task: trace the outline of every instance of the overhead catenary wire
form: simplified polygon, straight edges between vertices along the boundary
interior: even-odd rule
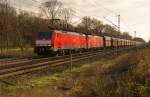
[[[26,0],[16,0],[18,1],[14,1],[20,4],[23,4],[21,3],[28,5],[29,6],[30,5],[32,7],[39,8],[40,7],[39,4],[40,6],[42,2],[38,2],[39,5],[34,5],[36,4],[31,3],[31,1],[34,2],[36,1],[30,0],[29,2]],[[20,5],[19,4],[19,6],[20,6]]]
[[[94,6],[94,7],[99,9],[100,8],[104,9],[106,11],[111,14],[117,15],[118,14],[114,11],[108,8],[99,2],[95,1],[97,0],[92,0],[92,1],[91,5]],[[78,19],[83,18],[79,16],[79,13],[83,13],[84,13],[86,12],[82,10],[82,12],[81,12],[81,9],[75,8],[77,12],[78,10],[78,18],[80,18]],[[42,4],[42,0],[41,2],[36,0],[29,0],[36,3],[40,5]],[[38,8],[40,7],[34,4],[28,3],[28,5],[30,5],[36,8]],[[121,25],[122,23],[125,27],[126,25],[125,23],[122,22],[124,21],[121,21]],[[19,8],[15,8],[17,9],[25,11],[26,10]],[[95,17],[102,17],[100,16],[92,15]],[[21,2],[27,3],[28,2],[22,1]],[[38,13],[32,12],[36,14]],[[129,27],[126,27],[127,28],[129,29]],[[104,14],[103,16],[105,16]],[[28,11],[28,10],[27,9],[27,11]],[[88,13],[87,12],[87,14],[88,14]],[[75,17],[76,17],[76,16],[75,15]],[[19,1],[20,1],[20,0],[19,0]],[[80,10],[80,11],[79,11],[79,10]]]
[[[99,8],[102,8],[108,12],[113,14],[116,15],[118,14],[114,11],[106,7],[95,0],[92,0],[94,5],[95,5]]]
[[[15,7],[15,9],[25,11],[29,11],[27,10],[20,8]],[[30,3],[28,3],[29,5],[34,6],[34,7],[39,9],[39,6],[36,6]],[[30,1],[37,2],[40,4],[43,3],[36,0],[32,0]],[[82,18],[83,17],[77,16],[74,17]],[[33,13],[38,14],[36,12],[30,11]],[[22,1],[24,2],[24,4],[28,2],[26,2]],[[85,13],[84,11],[83,13]],[[14,5],[15,5],[15,4],[14,3]],[[78,14],[79,14],[79,13],[78,12]]]
[[[36,13],[38,13],[40,8],[41,2],[36,1],[40,4],[37,6],[34,4],[28,3],[24,1],[26,0],[16,0],[18,1],[14,0],[13,3],[10,4],[14,5],[12,6],[19,10],[26,11],[34,13],[38,14]],[[24,7],[25,8],[21,7],[21,4],[26,4],[27,5],[35,9],[36,10],[32,10],[32,11],[28,9],[29,7],[28,8]],[[32,0],[31,1],[35,2],[35,0],[34,1]],[[12,1],[11,0],[11,2],[12,2]],[[22,3],[22,2],[23,2],[24,3]],[[19,3],[19,4],[18,5],[18,3]],[[22,6],[23,6],[24,5],[22,5]],[[36,11],[36,12],[35,13],[35,11]]]
[[[116,12],[104,6],[95,0],[93,0],[94,5],[100,6],[98,8],[100,7],[109,12],[115,15],[115,16],[118,15]],[[133,29],[132,31],[131,26],[129,26],[123,21],[125,20],[121,18],[121,23],[120,24],[124,25],[128,30],[133,32]]]
[[[124,19],[122,19],[122,22],[126,28],[134,34],[135,32],[136,31],[132,29],[130,25],[129,27],[126,22],[125,23]],[[133,36],[133,35],[132,34],[132,36]]]

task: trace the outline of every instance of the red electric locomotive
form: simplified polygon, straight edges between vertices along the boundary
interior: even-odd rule
[[[41,32],[37,33],[36,37],[35,50],[34,48],[35,53],[39,54],[37,55],[48,54],[62,54],[69,53],[71,51],[79,52],[88,50],[92,49],[96,49],[102,47],[104,47],[104,44],[103,37],[97,36],[88,35],[76,33],[74,32],[70,32],[58,30],[51,30],[48,32]]]
[[[102,47],[104,47],[103,37],[90,35],[87,35],[87,40],[86,38],[87,44],[87,49],[96,49]]]
[[[75,51],[79,51],[79,50],[81,51],[87,48],[86,40],[86,36],[84,34],[80,34],[72,32],[68,32],[59,30],[51,30],[48,32],[40,32],[36,35],[35,52],[36,53],[40,55],[45,53],[48,54],[48,53],[53,54],[63,54],[69,52],[70,50]]]

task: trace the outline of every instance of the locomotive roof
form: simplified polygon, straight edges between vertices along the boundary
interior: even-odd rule
[[[85,35],[85,34],[74,32],[66,31],[62,31],[62,33],[65,33],[75,35]]]

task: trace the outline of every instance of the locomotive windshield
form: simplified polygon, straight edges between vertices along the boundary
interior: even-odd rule
[[[50,32],[38,32],[38,35],[37,35],[39,39],[50,39],[52,35],[52,33]]]

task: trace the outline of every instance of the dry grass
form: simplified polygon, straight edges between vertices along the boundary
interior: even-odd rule
[[[97,71],[98,70],[94,70],[96,71],[95,76],[93,76],[87,79],[82,77],[82,78],[79,79],[82,85],[81,91],[77,92],[75,90],[74,95],[75,93],[74,97],[149,97],[150,91],[150,71],[149,73],[150,67],[150,50],[148,49],[143,49],[145,50],[140,50],[137,52],[135,52],[121,56],[114,61],[113,64],[109,64],[106,66],[102,66],[102,68]],[[93,69],[91,72],[93,73]],[[97,69],[99,67],[98,65]]]
[[[148,49],[143,49],[145,50],[140,50],[130,53],[122,55],[116,58],[115,60],[111,60],[112,59],[112,55],[111,58],[107,57],[106,59],[102,59],[92,64],[86,64],[80,67],[77,67],[73,68],[72,74],[68,73],[68,70],[64,70],[63,73],[59,73],[51,75],[47,77],[43,77],[32,80],[28,82],[29,87],[31,88],[21,89],[20,90],[16,89],[12,92],[13,89],[7,90],[4,93],[8,92],[8,94],[1,94],[6,96],[2,96],[4,97],[149,97],[150,91],[150,50]],[[112,61],[107,62],[108,58],[109,59]],[[24,84],[23,87],[25,86]]]
[[[0,57],[18,57],[29,56],[33,56],[34,55],[33,48],[24,48],[23,53],[20,48],[16,48],[12,49],[6,49],[2,51],[4,52],[0,53]]]

